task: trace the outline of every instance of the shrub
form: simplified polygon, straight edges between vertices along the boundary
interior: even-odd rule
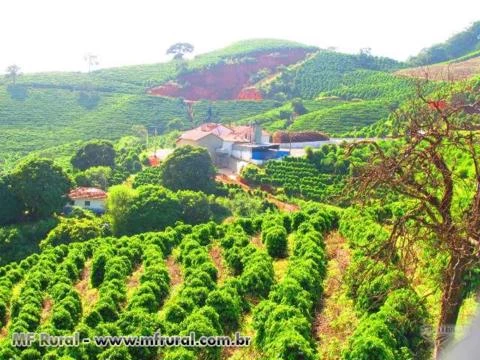
[[[254,296],[263,297],[267,296],[274,281],[274,275],[272,261],[269,255],[265,252],[254,249],[253,250],[250,255],[246,255],[242,262],[244,265],[243,272],[241,278],[242,285],[246,293]]]
[[[98,287],[103,281],[105,273],[105,267],[108,257],[112,255],[111,253],[107,252],[97,252],[94,257],[92,264],[91,282],[93,287]]]
[[[404,274],[399,270],[392,270],[374,278],[370,282],[365,282],[359,287],[356,302],[356,309],[362,312],[370,312],[370,313],[378,311],[385,301],[389,293],[394,290],[407,286],[407,280]]]
[[[75,218],[60,218],[60,223],[48,233],[47,238],[41,242],[40,247],[44,248],[49,245],[56,246],[62,244],[68,244],[72,242],[80,242],[84,241],[105,235],[105,230],[104,223],[101,218],[83,218],[79,219]]]
[[[211,218],[212,214],[207,196],[201,192],[196,192],[187,190],[177,192],[178,197],[182,211],[181,218],[183,222],[194,225],[207,222]]]
[[[350,347],[343,354],[343,360],[397,360],[392,350],[386,345],[382,339],[368,334],[364,334],[364,335],[354,339],[352,342]]]
[[[265,351],[268,356],[272,358],[288,360],[293,359],[314,360],[318,358],[311,344],[304,336],[293,330],[285,329],[265,347]]]
[[[208,297],[206,303],[207,306],[212,306],[218,314],[220,319],[223,326],[224,332],[229,332],[235,329],[239,326],[239,322],[241,313],[241,309],[238,294],[233,295],[224,289],[220,289],[211,292]]]
[[[128,348],[124,347],[111,347],[106,350],[99,355],[98,359],[101,360],[131,360],[133,359],[129,353]]]
[[[100,315],[103,321],[108,322],[112,322],[117,320],[118,316],[117,303],[115,303],[113,299],[100,299],[97,305],[96,304],[96,309]]]
[[[162,171],[160,167],[149,167],[136,174],[132,183],[133,188],[137,188],[144,185],[162,185],[161,179],[162,175]]]
[[[184,348],[175,348],[173,349],[168,349],[165,354],[164,359],[165,360],[196,360],[197,358],[194,351]]]
[[[293,230],[297,230],[302,223],[307,220],[307,215],[304,213],[300,211],[299,212],[295,212],[292,216],[292,228]]]
[[[41,353],[36,349],[32,348],[28,348],[21,352],[20,359],[23,360],[38,360],[42,358]]]
[[[52,324],[56,327],[54,328],[65,330],[72,330],[74,327],[74,322],[70,313],[64,308],[57,308],[53,314],[52,317]]]
[[[171,323],[180,323],[186,318],[188,314],[186,310],[179,304],[172,304],[167,308],[165,310],[165,320]]]
[[[283,227],[272,227],[274,228],[269,228],[265,234],[264,241],[269,255],[273,257],[278,258],[285,257],[287,254],[287,233]]]

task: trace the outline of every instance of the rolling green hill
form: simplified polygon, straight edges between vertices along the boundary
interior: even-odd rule
[[[411,93],[410,80],[393,75],[392,71],[399,69],[403,65],[391,59],[374,57],[366,53],[351,55],[323,50],[289,41],[263,39],[238,42],[226,48],[199,55],[191,60],[103,69],[89,73],[61,72],[26,74],[18,77],[15,87],[5,79],[0,79],[0,163],[11,156],[19,157],[30,152],[94,138],[116,139],[132,133],[133,125],[141,125],[159,133],[190,128],[206,121],[212,121],[225,123],[259,121],[269,130],[284,129],[320,130],[332,133],[350,131],[372,123],[386,115],[389,108],[394,107]],[[211,94],[221,94],[229,89],[255,88],[248,78],[258,78],[257,69],[262,66],[269,66],[270,77],[258,83],[254,98],[234,97],[223,100],[184,101],[181,97],[154,96],[149,93],[150,89],[176,83],[181,87],[201,86],[191,89],[197,97],[217,86]],[[301,116],[292,124],[287,113],[292,111],[290,99],[301,98],[309,114]],[[357,102],[359,98],[367,101]]]
[[[299,97],[307,99],[312,99],[316,97],[321,93],[335,89],[345,84],[345,77],[359,70],[391,71],[400,68],[401,64],[392,59],[375,57],[367,54],[350,55],[331,51],[326,51],[322,50],[306,61],[300,67],[288,68],[276,79],[265,86],[264,90],[268,97],[278,97],[279,94],[289,97]]]
[[[302,114],[293,121],[289,119],[293,111],[290,101],[282,106],[254,116],[242,119],[243,124],[255,121],[260,123],[268,130],[275,130],[288,129],[297,131],[302,130],[318,130],[335,135],[339,135],[366,127],[382,119],[386,119],[392,110],[396,109],[401,103],[416,93],[416,81],[410,78],[397,76],[389,72],[361,69],[343,73],[332,71],[327,75],[333,80],[329,83],[323,83],[320,78],[328,73],[321,72],[319,78],[312,77],[311,81],[318,81],[318,86],[314,92],[319,96],[315,99],[302,101],[308,114]],[[322,85],[330,90],[317,93]]]
[[[213,67],[218,63],[233,62],[248,55],[253,56],[258,53],[285,51],[293,48],[312,49],[300,44],[278,40],[257,40],[237,43],[224,49],[201,55],[180,65],[174,61],[157,64],[130,66],[100,70],[89,73],[61,72],[26,74],[18,77],[15,87],[4,78],[0,79],[0,163],[12,155],[19,156],[37,150],[81,140],[96,138],[116,139],[130,133],[133,125],[154,126],[160,133],[171,130],[188,128],[206,120],[224,122],[231,122],[266,111],[280,104],[274,101],[199,101],[190,106],[181,99],[147,95],[146,91],[149,87],[174,79],[181,73],[196,72]]]

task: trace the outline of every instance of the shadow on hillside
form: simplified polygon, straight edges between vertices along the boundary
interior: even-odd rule
[[[28,98],[28,92],[27,87],[26,87],[22,85],[15,85],[11,84],[7,86],[7,90],[13,100],[23,101]]]

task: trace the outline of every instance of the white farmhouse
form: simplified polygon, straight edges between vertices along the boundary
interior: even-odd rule
[[[247,163],[262,164],[271,159],[277,159],[288,155],[288,151],[281,151],[278,144],[274,144],[270,143],[270,136],[267,132],[263,131],[259,125],[255,124],[249,126],[243,125],[229,126],[221,124],[211,123],[205,123],[194,129],[184,132],[176,141],[176,146],[183,146],[187,145],[198,146],[206,148],[210,154],[214,163],[218,166],[224,168],[229,168],[237,172]]]
[[[70,206],[73,206],[94,211],[96,213],[105,213],[105,205],[107,197],[107,193],[103,190],[98,188],[88,187],[78,187],[70,192],[68,196],[70,200]]]

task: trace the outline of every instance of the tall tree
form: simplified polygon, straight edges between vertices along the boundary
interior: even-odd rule
[[[215,184],[214,180],[215,172],[210,155],[206,149],[198,147],[193,147],[189,145],[175,149],[168,157],[162,165],[162,182],[164,186],[173,190],[191,190],[207,192],[213,191]]]
[[[133,204],[136,195],[136,191],[124,185],[118,185],[110,188],[107,200],[107,212],[111,220],[113,233],[116,235],[122,235],[128,233],[129,227],[129,222],[128,213]]]
[[[166,52],[167,55],[174,55],[174,60],[182,60],[185,54],[193,52],[194,48],[193,44],[187,43],[176,43],[169,47]]]
[[[437,359],[443,349],[453,339],[453,334],[444,331],[457,323],[460,308],[465,295],[465,279],[470,270],[479,264],[480,256],[480,135],[474,131],[475,115],[468,115],[466,109],[478,107],[478,101],[474,104],[456,103],[444,100],[430,101],[419,91],[418,98],[407,111],[400,113],[402,123],[406,123],[407,141],[392,154],[384,152],[378,144],[372,143],[373,154],[367,165],[361,167],[357,182],[359,193],[363,197],[378,194],[379,190],[392,192],[407,200],[405,214],[397,219],[393,227],[389,244],[392,254],[414,248],[413,242],[434,237],[436,250],[447,257],[448,261],[443,271],[441,306],[435,343],[435,352]],[[473,176],[467,176],[459,165],[458,156],[462,157],[462,166],[470,166],[473,170]]]
[[[71,181],[62,168],[54,164],[51,159],[30,158],[21,162],[16,166],[11,175],[11,179],[15,193],[22,202],[29,217],[33,219],[43,218],[48,216],[55,212],[61,211],[67,200],[67,194],[71,187]]]
[[[11,178],[10,176],[4,176],[0,178],[0,225],[5,225],[13,222],[17,220],[21,217],[23,208],[22,204],[20,200],[16,195],[13,188]]]
[[[88,73],[90,73],[93,67],[99,65],[99,62],[98,55],[92,53],[88,53],[84,55],[84,60],[87,64],[88,68]]]
[[[7,67],[5,76],[6,78],[11,80],[14,86],[16,83],[17,77],[21,75],[20,69],[22,69],[17,65],[14,64]]]
[[[163,187],[152,185],[143,185],[134,190],[124,185],[119,185],[111,188],[109,192],[107,203],[107,210],[112,222],[113,231],[115,235],[121,235],[162,230],[166,227],[172,225],[177,221],[181,219],[182,209],[180,202],[174,193]]]
[[[116,152],[111,142],[102,140],[100,141],[95,140],[87,143],[81,147],[71,159],[71,164],[76,168],[81,170],[85,170],[91,167],[98,166],[104,166],[113,167],[115,163]]]

